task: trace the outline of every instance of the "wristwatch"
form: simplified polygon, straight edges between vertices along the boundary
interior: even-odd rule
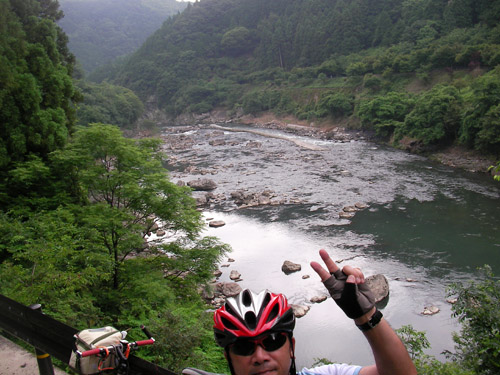
[[[375,327],[381,320],[383,316],[382,312],[381,312],[377,309],[368,322],[365,323],[357,326],[360,330],[364,332],[369,330]]]

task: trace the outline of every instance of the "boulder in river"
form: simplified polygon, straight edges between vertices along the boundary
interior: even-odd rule
[[[242,290],[241,286],[238,283],[234,282],[224,282],[222,283],[217,283],[217,289],[220,293],[226,297],[234,297],[238,295]]]
[[[310,309],[310,307],[308,306],[302,305],[290,304],[290,306],[293,310],[295,317],[298,318],[302,317],[307,314],[307,313]]]
[[[424,315],[432,315],[436,314],[440,312],[440,309],[436,306],[426,306],[422,312],[421,314]]]
[[[343,206],[343,211],[346,212],[356,212],[357,210],[358,209],[354,206],[345,206],[344,208]]]
[[[196,191],[209,191],[213,190],[217,188],[217,184],[213,180],[204,178],[205,179],[201,179],[193,180],[188,182],[187,185]]]
[[[289,274],[300,271],[301,269],[301,265],[299,264],[294,263],[288,260],[285,260],[282,266],[282,270],[285,274]]]
[[[222,271],[219,269],[217,269],[217,270],[213,272],[213,275],[217,278],[221,276],[222,275]]]
[[[377,274],[367,277],[365,280],[365,282],[370,289],[374,295],[376,304],[380,302],[387,298],[389,294],[389,285],[387,280],[385,276],[381,274]]]
[[[233,280],[239,280],[241,278],[241,274],[237,271],[236,270],[232,270],[230,273],[230,279]]]
[[[224,221],[220,220],[213,220],[215,221],[210,221],[209,224],[210,227],[216,228],[224,226],[226,223]]]
[[[344,219],[352,219],[354,217],[354,213],[342,211],[340,212],[339,213],[339,218]]]
[[[356,202],[354,206],[359,210],[365,209],[369,207],[368,204],[361,202]]]
[[[320,303],[326,300],[327,298],[327,296],[326,295],[323,295],[319,296],[315,296],[310,299],[310,302],[315,303]]]

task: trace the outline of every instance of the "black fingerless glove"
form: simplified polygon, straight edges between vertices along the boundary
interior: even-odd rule
[[[375,304],[375,298],[371,291],[365,283],[361,284],[346,283],[347,276],[339,269],[331,275],[332,276],[323,282],[332,297],[337,304],[345,313],[350,319],[357,319],[371,310]]]

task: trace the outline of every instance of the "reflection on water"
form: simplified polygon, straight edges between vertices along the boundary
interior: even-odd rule
[[[340,265],[351,264],[361,267],[367,275],[382,273],[389,279],[390,298],[383,312],[395,328],[411,323],[415,329],[425,331],[432,346],[430,353],[439,356],[443,350],[454,350],[450,332],[458,329],[445,298],[447,283],[472,279],[476,267],[489,263],[496,274],[500,275],[499,185],[486,177],[458,171],[403,152],[363,142],[336,143],[301,138],[300,142],[317,142],[325,151],[311,150],[283,140],[247,133],[214,133],[213,129],[200,127],[188,134],[194,141],[189,149],[166,151],[178,162],[169,166],[173,180],[189,181],[198,178],[207,178],[206,174],[186,174],[181,167],[208,168],[218,187],[214,193],[228,196],[235,190],[258,192],[270,189],[280,198],[296,199],[300,203],[224,212],[233,206],[228,202],[207,210],[206,215],[227,222],[223,228],[207,228],[206,233],[218,237],[232,246],[233,251],[229,256],[237,260],[222,268],[221,281],[229,281],[229,272],[236,268],[242,275],[241,287],[257,290],[268,289],[286,294],[292,303],[312,305],[308,314],[297,322],[297,367],[310,366],[316,357],[365,365],[373,362],[369,347],[353,323],[344,317],[331,299],[313,306],[308,299],[326,291],[308,264],[312,260],[319,260],[318,249],[325,248]],[[345,206],[357,202],[369,203],[369,208],[357,212],[352,220],[339,219],[338,212]],[[286,276],[280,269],[285,259],[302,265],[302,271]],[[423,308],[430,305],[438,306],[442,311],[433,317],[420,315]],[[224,139],[225,144],[208,142],[217,137]]]

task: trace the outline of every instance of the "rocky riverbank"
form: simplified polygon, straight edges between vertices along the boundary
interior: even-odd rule
[[[258,116],[237,114],[229,115],[227,111],[217,110],[210,113],[199,115],[183,115],[172,122],[176,125],[238,123],[242,124],[253,125],[258,128],[275,129],[299,135],[337,141],[364,140],[380,142],[373,131],[366,131],[354,129],[348,129],[344,123],[338,123],[330,121],[322,121],[318,123],[299,120],[291,116],[279,117],[267,112]],[[445,149],[425,153],[427,157],[448,166],[476,173],[495,173],[489,168],[497,163],[494,158],[485,156],[460,146],[451,146]],[[411,139],[409,142],[402,142],[401,149],[413,153],[422,151],[412,145]]]

